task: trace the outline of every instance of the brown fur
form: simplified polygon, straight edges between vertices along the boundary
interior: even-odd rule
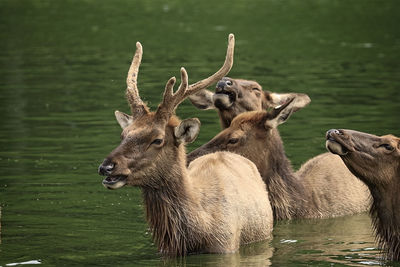
[[[265,204],[268,200],[268,194],[255,165],[248,160],[238,155],[226,152],[214,153],[197,159],[186,169],[185,165],[186,159],[184,146],[176,141],[173,133],[178,120],[173,117],[165,129],[164,145],[159,148],[152,148],[149,143],[157,134],[145,139],[140,136],[149,135],[149,130],[143,128],[144,124],[151,125],[150,119],[142,118],[140,122],[135,122],[124,130],[124,141],[109,155],[108,160],[116,162],[118,167],[112,175],[128,174],[126,184],[141,187],[146,208],[147,220],[153,233],[153,237],[161,252],[170,255],[183,255],[196,252],[224,253],[237,251],[239,245],[269,238],[271,234],[273,217],[271,207]],[[125,140],[132,142],[127,150]],[[133,140],[141,140],[139,145]],[[149,146],[148,150],[141,149]]]
[[[388,258],[396,261],[400,261],[400,188],[400,139],[392,135],[378,136],[350,130],[332,130],[327,132],[327,141],[326,145],[329,151],[339,155],[351,172],[367,185],[371,192],[373,198],[373,202],[370,211],[378,241],[385,250]]]
[[[355,214],[368,211],[371,204],[371,197],[367,187],[361,182],[348,170],[339,157],[330,153],[323,153],[307,161],[301,167],[296,173],[304,186],[308,189],[309,198],[319,213],[318,217],[334,217]]]
[[[265,129],[260,125],[260,139],[255,138],[252,127],[242,135],[242,141],[236,147],[226,144],[231,136],[238,135],[238,131],[234,128],[226,132],[226,136],[221,133],[207,144],[189,154],[189,160],[212,151],[227,150],[243,155],[255,162],[269,190],[271,203],[275,212],[274,213],[276,219],[282,219],[296,217],[331,217],[362,212],[367,210],[370,204],[368,189],[354,177],[337,157],[326,153],[316,157],[305,163],[298,172],[294,174],[289,161],[285,155],[282,143],[278,133],[271,134],[273,142],[265,137]],[[240,97],[234,97],[229,108],[224,108],[219,105],[218,110],[222,128],[229,128],[233,119],[237,125],[252,124],[256,125],[262,119],[264,113],[244,112],[249,111],[260,111],[286,103],[290,99],[297,99],[301,105],[293,108],[292,112],[296,111],[307,104],[311,100],[304,94],[293,93],[281,94],[262,91],[261,87],[257,82],[239,79],[233,79],[225,77],[217,85],[216,92],[228,92]],[[212,108],[217,108],[212,100],[216,94],[203,90],[191,98],[192,103],[199,108],[203,109]],[[200,102],[202,107],[197,106]],[[250,134],[251,138],[245,136]],[[278,166],[271,169],[271,166]],[[228,81],[232,85],[227,85]]]
[[[275,127],[266,128],[265,123],[272,119],[271,112],[249,112],[241,114],[234,119],[230,127],[224,130],[206,144],[195,150],[188,155],[189,162],[199,156],[216,151],[230,151],[242,155],[255,163],[269,191],[270,201],[274,211],[274,218],[278,220],[303,217],[310,218],[320,218],[347,215],[367,211],[370,205],[368,189],[354,176],[347,169],[337,156],[326,153],[318,156],[305,163],[298,172],[294,172],[284,150],[283,144],[278,131]]]
[[[121,144],[112,151],[99,167],[99,174],[106,176],[102,184],[109,189],[117,189],[126,185],[141,187],[143,194],[147,219],[153,234],[153,239],[162,253],[170,255],[182,255],[205,252],[216,253],[225,253],[237,251],[240,244],[266,239],[271,236],[273,219],[271,205],[265,205],[268,201],[268,193],[255,165],[246,158],[227,152],[219,152],[198,158],[186,169],[186,154],[184,144],[192,142],[198,135],[200,124],[197,118],[181,121],[173,115],[176,108],[187,96],[212,83],[228,73],[232,65],[234,37],[231,33],[225,62],[222,68],[211,76],[192,85],[188,85],[188,78],[185,69],[181,68],[181,83],[177,91],[173,92],[175,77],[168,80],[164,93],[163,99],[156,112],[150,112],[140,99],[136,85],[136,78],[141,57],[141,45],[137,45],[138,50],[128,73],[127,86],[127,94],[132,112],[138,111],[139,114],[128,115],[121,112],[116,112],[116,118],[123,130]]]

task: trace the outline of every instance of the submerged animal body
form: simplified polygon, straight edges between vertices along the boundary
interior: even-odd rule
[[[230,151],[242,155],[255,163],[267,187],[275,219],[310,218],[326,218],[353,214],[367,211],[370,206],[370,195],[366,186],[350,173],[338,156],[327,153],[320,155],[306,162],[298,172],[294,172],[289,160],[286,156],[281,138],[277,129],[278,125],[286,121],[292,113],[307,105],[310,101],[306,95],[297,95],[288,100],[284,105],[269,111],[255,111],[240,114],[232,121],[231,125],[216,136],[206,144],[188,154],[189,162],[200,156],[217,151]]]
[[[146,217],[153,234],[153,238],[160,252],[173,256],[180,256],[192,253],[228,253],[236,251],[242,244],[270,238],[273,226],[273,218],[271,206],[266,204],[269,200],[265,185],[255,165],[247,159],[239,155],[228,152],[219,152],[195,159],[187,169],[185,144],[191,142],[197,137],[200,127],[199,119],[188,119],[181,121],[174,115],[176,107],[188,96],[218,80],[230,70],[233,60],[234,37],[230,34],[226,59],[222,68],[210,77],[191,85],[188,84],[188,78],[185,69],[181,68],[181,83],[177,91],[173,92],[175,78],[171,78],[167,83],[161,104],[155,112],[151,112],[139,97],[136,80],[142,53],[141,45],[137,43],[137,50],[128,74],[127,85],[127,97],[131,107],[132,115],[116,111],[116,118],[123,130],[121,144],[111,152],[99,167],[99,173],[104,176],[103,185],[110,189],[117,189],[126,186],[136,186],[141,188],[146,209]]]

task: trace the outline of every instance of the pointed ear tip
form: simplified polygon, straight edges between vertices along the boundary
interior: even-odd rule
[[[302,100],[303,106],[306,106],[311,103],[311,98],[307,95],[305,95]]]

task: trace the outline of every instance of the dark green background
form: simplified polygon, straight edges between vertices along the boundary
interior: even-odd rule
[[[115,109],[129,112],[124,98],[125,80],[136,41],[141,41],[144,52],[139,78],[140,95],[153,109],[158,105],[166,81],[172,76],[179,76],[180,67],[185,66],[191,83],[210,75],[222,64],[225,55],[228,33],[234,33],[236,38],[234,67],[228,76],[256,80],[265,88],[277,92],[305,92],[313,99],[311,104],[291,117],[280,129],[287,154],[296,168],[311,157],[324,152],[324,133],[331,128],[349,128],[380,135],[390,133],[399,136],[400,86],[400,6],[397,0],[378,1],[362,0],[277,1],[273,0],[237,1],[168,1],[88,0],[84,1],[0,0],[0,148],[0,204],[2,208],[2,228],[0,250],[0,266],[37,259],[44,265],[187,265],[264,266],[271,262],[273,266],[326,266],[378,264],[379,254],[372,235],[369,216],[365,215],[326,220],[303,220],[279,223],[275,228],[273,241],[243,246],[240,252],[232,255],[198,255],[175,261],[162,259],[153,245],[145,223],[140,190],[136,188],[126,188],[112,192],[104,189],[96,170],[101,161],[119,142],[120,129],[113,115]],[[201,132],[196,142],[188,146],[189,151],[206,142],[219,131],[219,122],[215,111],[198,111],[186,100],[176,112],[181,118],[198,117],[202,123]]]

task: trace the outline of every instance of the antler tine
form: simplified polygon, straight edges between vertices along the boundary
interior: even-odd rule
[[[177,105],[183,101],[186,97],[186,94],[188,90],[189,85],[188,84],[188,76],[186,71],[184,67],[182,67],[181,70],[181,83],[178,89],[174,95],[174,104]]]
[[[188,96],[195,93],[200,90],[205,88],[214,83],[218,82],[222,78],[229,72],[232,67],[233,63],[234,45],[235,40],[233,34],[229,34],[227,51],[225,61],[222,67],[214,74],[207,78],[190,85],[188,85],[188,78],[186,70],[182,66],[181,71],[181,84],[177,92],[173,95],[177,98],[180,97],[181,99],[177,99],[176,104],[177,106],[181,102]]]
[[[199,91],[217,82],[221,79],[228,74],[232,67],[233,63],[234,49],[235,41],[234,34],[230,33],[228,37],[228,44],[225,61],[222,67],[215,73],[209,77],[190,85],[188,89],[185,93],[185,97],[186,97]]]
[[[164,121],[168,120],[174,111],[177,106],[185,99],[185,93],[188,87],[188,76],[186,71],[182,66],[181,71],[181,83],[178,89],[174,94],[173,88],[176,82],[176,78],[174,77],[170,78],[166,84],[165,89],[163,96],[163,99],[157,110],[157,112],[161,120]]]
[[[173,94],[173,87],[176,81],[175,77],[173,77],[167,82],[163,97],[163,101],[159,106],[157,112],[160,116],[160,118],[164,121],[168,120],[176,108],[186,97],[199,91],[218,81],[224,77],[229,72],[232,67],[233,63],[234,46],[235,40],[233,34],[229,34],[227,51],[225,61],[222,67],[214,74],[207,78],[190,85],[188,85],[188,76],[186,71],[182,66],[181,71],[181,83],[178,90]]]
[[[142,46],[139,41],[136,44],[136,51],[129,69],[127,77],[127,83],[126,96],[129,104],[131,108],[132,116],[135,118],[137,118],[144,114],[149,112],[148,108],[144,102],[140,98],[137,85],[137,79],[139,68],[141,62],[143,51]]]

